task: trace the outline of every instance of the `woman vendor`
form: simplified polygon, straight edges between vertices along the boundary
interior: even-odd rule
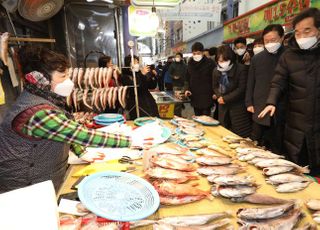
[[[132,137],[107,133],[87,128],[72,120],[72,115],[66,110],[66,97],[70,95],[73,89],[73,83],[66,74],[68,65],[67,60],[63,55],[56,53],[45,48],[27,46],[20,49],[18,55],[24,77],[25,85],[24,90],[10,110],[7,113],[0,127],[0,145],[1,149],[0,160],[0,193],[23,187],[47,180],[52,180],[56,190],[58,190],[63,181],[67,166],[68,153],[70,148],[81,158],[85,155],[84,147],[116,147],[141,146],[143,142],[140,137]]]

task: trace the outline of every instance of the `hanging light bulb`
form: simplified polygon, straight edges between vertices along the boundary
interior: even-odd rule
[[[150,16],[150,24],[153,28],[157,29],[159,26],[159,18],[157,14],[156,13],[156,9],[154,5],[152,8],[152,12]]]

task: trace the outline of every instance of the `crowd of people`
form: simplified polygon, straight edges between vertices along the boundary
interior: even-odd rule
[[[289,159],[301,165],[309,165],[311,169],[311,175],[320,175],[320,31],[320,11],[316,8],[309,8],[302,12],[293,19],[292,25],[294,32],[286,35],[281,24],[271,24],[265,27],[260,38],[258,38],[250,45],[252,49],[248,49],[247,40],[242,37],[235,39],[232,45],[222,45],[216,49],[212,59],[209,50],[204,49],[203,45],[197,41],[192,47],[192,57],[186,64],[180,64],[182,55],[178,53],[172,63],[167,62],[170,67],[168,72],[171,76],[171,84],[175,87],[176,76],[179,75],[179,79],[185,79],[184,89],[185,95],[189,96],[195,115],[213,115],[209,112],[216,102],[218,113],[217,118],[224,127],[243,137],[248,137],[276,153],[283,154]],[[163,67],[162,71],[166,71]]]

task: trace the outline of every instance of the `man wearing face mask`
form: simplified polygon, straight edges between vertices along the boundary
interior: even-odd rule
[[[187,70],[186,80],[185,85],[185,96],[190,96],[191,104],[194,108],[195,115],[199,116],[200,115],[210,115],[210,111],[213,104],[212,96],[213,92],[211,85],[212,79],[212,72],[215,66],[213,61],[204,56],[203,53],[204,48],[202,43],[197,42],[192,45],[192,51],[193,57],[189,60]]]
[[[177,92],[179,92],[178,93],[183,91],[184,85],[185,80],[187,71],[187,66],[184,62],[182,53],[177,53],[175,56],[175,60],[170,66],[168,71],[172,79],[173,92],[175,96]],[[181,116],[181,113],[183,108],[183,104],[175,104],[174,114],[178,116]]]
[[[88,156],[85,152],[85,147],[126,147],[133,146],[140,142],[141,138],[108,133],[86,128],[86,127],[74,121],[66,105],[66,97],[70,95],[74,85],[67,71],[68,64],[66,58],[62,55],[41,47],[32,46],[20,48],[18,53],[19,59],[24,77],[24,90],[15,103],[7,113],[3,121],[0,126],[0,145],[1,149],[0,160],[0,193],[5,192],[48,180],[52,180],[57,193],[63,181],[67,167],[68,154],[71,147],[76,154],[83,159],[88,161],[104,158],[101,154]]]
[[[256,55],[261,52],[264,51],[264,45],[263,40],[262,38],[258,38],[254,40],[253,45],[253,51],[254,55]]]
[[[146,116],[159,117],[158,109],[156,103],[149,90],[150,89],[155,89],[157,86],[157,81],[155,68],[151,70],[150,66],[140,67],[139,61],[137,56],[134,56],[134,60],[133,71],[135,71],[136,78],[138,87],[138,96],[139,104],[140,116]],[[133,87],[129,89],[127,98],[126,109],[129,110],[130,119],[133,120],[137,118],[136,110],[135,105],[135,98],[134,89]],[[133,74],[131,68],[124,68],[122,71],[122,84],[125,86],[133,86]],[[129,55],[125,57],[124,62],[125,66],[127,67],[131,66],[131,56]]]
[[[234,40],[234,51],[236,55],[236,58],[237,62],[248,66],[250,65],[250,55],[247,51],[247,47],[246,38],[242,37],[239,37]]]
[[[236,58],[234,53],[230,47],[226,45],[218,47],[216,56],[217,68],[213,70],[212,77],[213,99],[216,99],[219,105],[218,115],[221,125],[242,137],[249,137],[251,130],[251,124],[249,115],[246,109],[244,101],[247,78],[247,68],[243,65],[236,62]]]
[[[289,41],[287,49],[280,58],[275,71],[265,109],[259,114],[259,118],[263,118],[266,116],[273,116],[278,109],[277,104],[282,94],[287,93],[288,99],[286,117],[286,123],[284,135],[284,144],[287,156],[292,161],[301,165],[309,165],[311,169],[311,175],[319,175],[320,167],[320,30],[320,11],[316,8],[309,8],[297,15],[293,20],[294,35]]]
[[[250,64],[248,79],[246,93],[246,103],[247,111],[251,113],[253,122],[252,127],[251,139],[258,141],[259,144],[264,146],[277,153],[282,153],[282,147],[283,119],[284,114],[283,110],[285,106],[283,100],[278,105],[279,110],[275,118],[277,119],[271,119],[269,116],[262,119],[258,118],[259,113],[264,109],[269,92],[269,88],[274,72],[276,66],[280,57],[285,50],[282,44],[284,36],[284,31],[282,25],[278,24],[271,24],[265,28],[262,34],[263,41],[266,49],[254,56],[251,60],[251,66]]]

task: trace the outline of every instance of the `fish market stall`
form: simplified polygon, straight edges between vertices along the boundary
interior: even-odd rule
[[[156,178],[163,174],[161,170],[170,170],[171,165],[165,169],[167,160],[176,158],[166,154],[150,157],[153,151],[144,152],[144,159],[137,160],[138,163],[143,163],[148,169],[144,171],[142,165],[135,165],[136,169],[132,174],[149,179],[160,194],[160,208],[147,219],[154,220],[161,220],[166,223],[174,220],[162,219],[166,217],[209,214],[222,215],[223,219],[218,223],[225,227],[218,229],[232,229],[225,226],[239,228],[238,221],[249,227],[262,217],[266,219],[271,218],[267,224],[277,226],[280,222],[287,226],[297,226],[301,227],[308,223],[316,224],[317,213],[312,217],[312,212],[306,206],[306,202],[310,199],[320,199],[320,185],[313,181],[309,177],[301,176],[307,169],[290,163],[277,156],[273,156],[270,152],[253,147],[246,139],[240,139],[236,135],[215,123],[211,126],[198,124],[193,121],[175,117],[174,122],[164,121],[164,125],[170,129],[173,135],[169,140],[178,143],[181,148],[175,148],[184,152],[189,143],[195,141],[202,144],[189,146],[188,156],[195,157],[196,161],[191,163],[175,165],[187,176],[188,183],[170,187],[170,183],[183,182],[185,175],[175,179],[172,178],[179,173],[168,174],[174,182],[153,181],[149,178]],[[74,192],[71,188],[78,178],[73,176],[87,165],[71,165],[59,194]],[[294,174],[288,174],[285,179],[274,172],[275,168],[286,173],[285,167],[292,167]],[[172,199],[168,196],[162,195],[167,192],[181,194],[180,189],[184,190],[186,196]],[[162,152],[176,144],[165,143],[155,147],[155,151]],[[192,127],[201,130],[203,135],[200,140],[185,133],[195,132]],[[185,130],[179,130],[176,125],[180,122],[191,125]],[[184,143],[177,141],[178,132],[185,132]],[[318,209],[317,200],[308,203],[312,210]],[[151,224],[136,229],[153,229]],[[248,159],[244,159],[244,152],[255,149],[256,150],[246,154]],[[262,163],[251,163],[260,158],[264,159]],[[224,170],[225,175],[216,172],[218,168]],[[156,168],[148,168],[146,164],[156,165]],[[215,174],[208,173],[208,169],[216,170]],[[217,152],[226,155],[216,157]],[[249,154],[258,154],[258,157],[253,157]],[[189,229],[203,229],[198,226]],[[205,120],[203,124],[208,124],[209,120]],[[234,185],[231,190],[227,185]],[[200,120],[203,118],[199,117],[193,120]],[[314,202],[317,207],[312,209]],[[208,177],[203,174],[212,175]],[[297,181],[291,183],[291,176],[293,181]],[[306,229],[317,229],[311,227]],[[277,216],[280,218],[271,219]],[[224,165],[229,165],[224,169]],[[158,222],[159,227],[162,222]],[[289,227],[283,229],[293,229]]]

